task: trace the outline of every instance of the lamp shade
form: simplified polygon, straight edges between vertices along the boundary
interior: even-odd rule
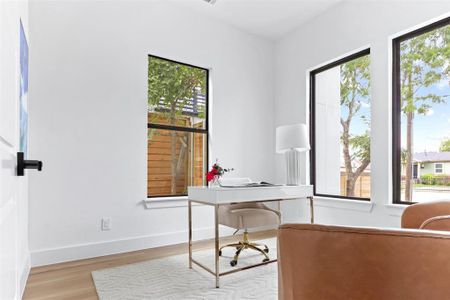
[[[297,124],[280,126],[276,128],[276,153],[284,153],[290,150],[304,151],[308,151],[310,148],[306,125],[302,123]]]

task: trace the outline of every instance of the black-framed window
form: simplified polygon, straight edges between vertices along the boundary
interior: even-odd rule
[[[393,156],[393,203],[407,204],[435,200],[446,199],[450,198],[450,173],[447,174],[445,166],[448,162],[450,157],[450,29],[450,18],[446,18],[432,24],[393,39],[393,93],[392,97],[393,117]]]
[[[147,193],[148,197],[160,197],[187,196],[187,186],[205,185],[205,176],[208,166],[208,89],[209,73],[208,69],[203,68],[151,55],[148,55],[148,120]]]
[[[370,82],[370,49],[366,49],[321,67],[310,72],[311,146],[311,181],[314,186],[314,194],[318,196],[363,200],[370,200],[370,119],[371,115]]]

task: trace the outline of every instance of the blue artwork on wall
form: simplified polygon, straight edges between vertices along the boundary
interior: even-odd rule
[[[28,144],[28,66],[29,62],[28,55],[29,50],[22,22],[20,22],[20,93],[19,97],[20,122],[20,146],[19,151],[24,153],[24,157],[27,158]]]

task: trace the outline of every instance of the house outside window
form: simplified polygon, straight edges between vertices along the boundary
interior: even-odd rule
[[[370,50],[366,49],[336,61],[312,71],[310,77],[311,134],[311,181],[314,186],[314,194],[318,196],[362,200],[369,200],[371,183],[370,162],[370,128],[371,110],[370,87]]]
[[[450,17],[434,23],[394,39],[393,44],[393,127],[393,155],[393,203],[409,203],[448,199],[450,194],[450,166],[446,168],[450,161],[450,37]]]
[[[197,186],[205,184],[205,174],[207,169],[208,139],[208,87],[209,73],[206,69],[162,58],[149,55],[148,74],[148,141],[147,170],[148,174],[147,181],[147,194],[149,198],[160,197],[187,196],[187,186]]]

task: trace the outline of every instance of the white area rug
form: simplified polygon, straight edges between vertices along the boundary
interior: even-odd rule
[[[194,264],[192,269],[188,269],[188,256],[185,254],[107,269],[92,272],[93,279],[100,299],[211,299],[278,299],[277,276],[277,262],[262,266],[223,276],[220,279],[220,288],[215,288],[215,277]],[[213,270],[214,262],[214,250],[195,251],[192,257]],[[239,260],[238,267],[261,262],[263,256],[251,250],[244,250]],[[233,269],[229,263],[235,251],[233,248],[225,248],[220,259],[220,272]],[[271,259],[276,258],[276,239],[258,241],[268,245],[270,249],[269,255]]]

